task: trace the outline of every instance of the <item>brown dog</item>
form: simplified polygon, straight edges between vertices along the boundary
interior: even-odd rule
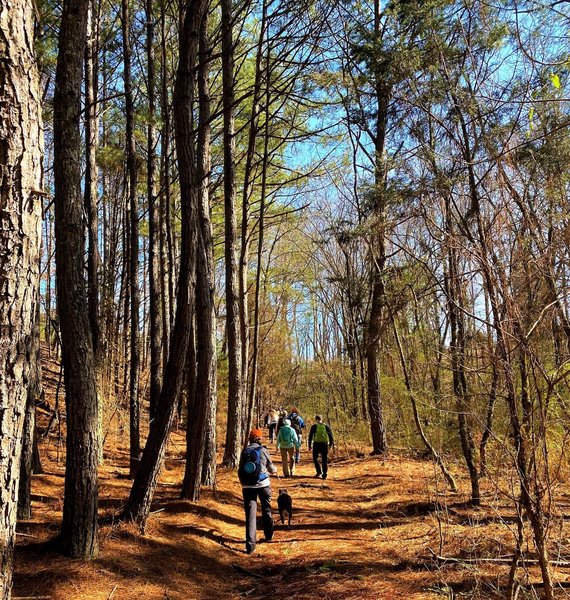
[[[292,497],[288,494],[286,489],[279,489],[279,494],[277,502],[282,525],[285,522],[284,513],[287,513],[288,519],[288,528],[291,529],[292,507]]]

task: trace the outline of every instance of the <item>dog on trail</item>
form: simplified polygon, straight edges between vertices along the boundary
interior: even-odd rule
[[[291,496],[287,493],[287,489],[279,489],[279,494],[277,502],[282,525],[285,523],[284,513],[287,513],[288,521],[288,528],[291,529],[292,507],[292,500]]]

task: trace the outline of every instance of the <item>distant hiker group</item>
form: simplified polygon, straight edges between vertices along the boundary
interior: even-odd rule
[[[265,541],[269,542],[273,539],[274,527],[271,506],[271,488],[270,475],[277,475],[277,469],[271,460],[270,451],[262,444],[263,434],[262,429],[251,429],[248,444],[242,452],[239,463],[238,474],[242,488],[245,516],[246,540],[246,552],[251,555],[256,549],[256,525],[257,503],[260,500]],[[289,415],[283,410],[272,409],[265,415],[265,424],[268,429],[270,443],[276,442],[276,448],[281,452],[283,477],[294,477],[295,469],[300,460],[300,451],[305,423],[298,410],[293,406]],[[316,473],[313,477],[326,479],[328,474],[328,450],[334,446],[334,439],[330,426],[324,423],[321,415],[317,415],[309,433],[308,447],[312,452]],[[281,495],[280,508],[281,518],[283,523],[283,507],[282,502],[286,496],[290,526],[292,498],[285,490],[280,490]]]

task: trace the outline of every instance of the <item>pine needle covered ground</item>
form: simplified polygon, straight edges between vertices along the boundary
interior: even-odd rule
[[[240,491],[235,472],[219,470],[216,490],[206,489],[199,504],[178,499],[183,471],[183,437],[175,432],[166,465],[144,536],[134,525],[118,524],[102,526],[100,558],[87,564],[62,557],[46,543],[56,535],[61,517],[64,467],[55,462],[55,446],[43,447],[45,474],[34,476],[33,520],[20,522],[15,564],[15,597],[46,596],[55,600],[86,599],[226,599],[251,598],[280,600],[290,598],[415,600],[448,597],[499,598],[508,573],[508,565],[470,560],[484,558],[499,558],[512,553],[514,524],[507,505],[489,487],[481,510],[464,506],[465,494],[445,494],[431,463],[391,454],[388,458],[336,456],[326,481],[312,479],[314,471],[306,453],[294,479],[273,480],[274,502],[279,487],[286,487],[293,498],[295,514],[290,531],[279,523],[272,543],[259,543],[256,554],[249,556],[244,553],[244,525]],[[100,504],[102,517],[116,513],[129,492],[127,448],[107,456],[101,471]],[[444,564],[433,555],[461,557],[467,562]],[[555,575],[561,583],[570,577],[570,569],[560,568]],[[540,580],[530,568],[530,581]]]

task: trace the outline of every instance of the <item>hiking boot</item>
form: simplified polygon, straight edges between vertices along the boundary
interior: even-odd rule
[[[321,476],[321,474],[318,474],[314,475],[314,478],[320,478]]]
[[[322,479],[327,479],[327,474],[323,474],[322,477]]]
[[[255,554],[256,549],[254,548],[246,548],[246,553],[249,555],[253,554],[254,552]]]

